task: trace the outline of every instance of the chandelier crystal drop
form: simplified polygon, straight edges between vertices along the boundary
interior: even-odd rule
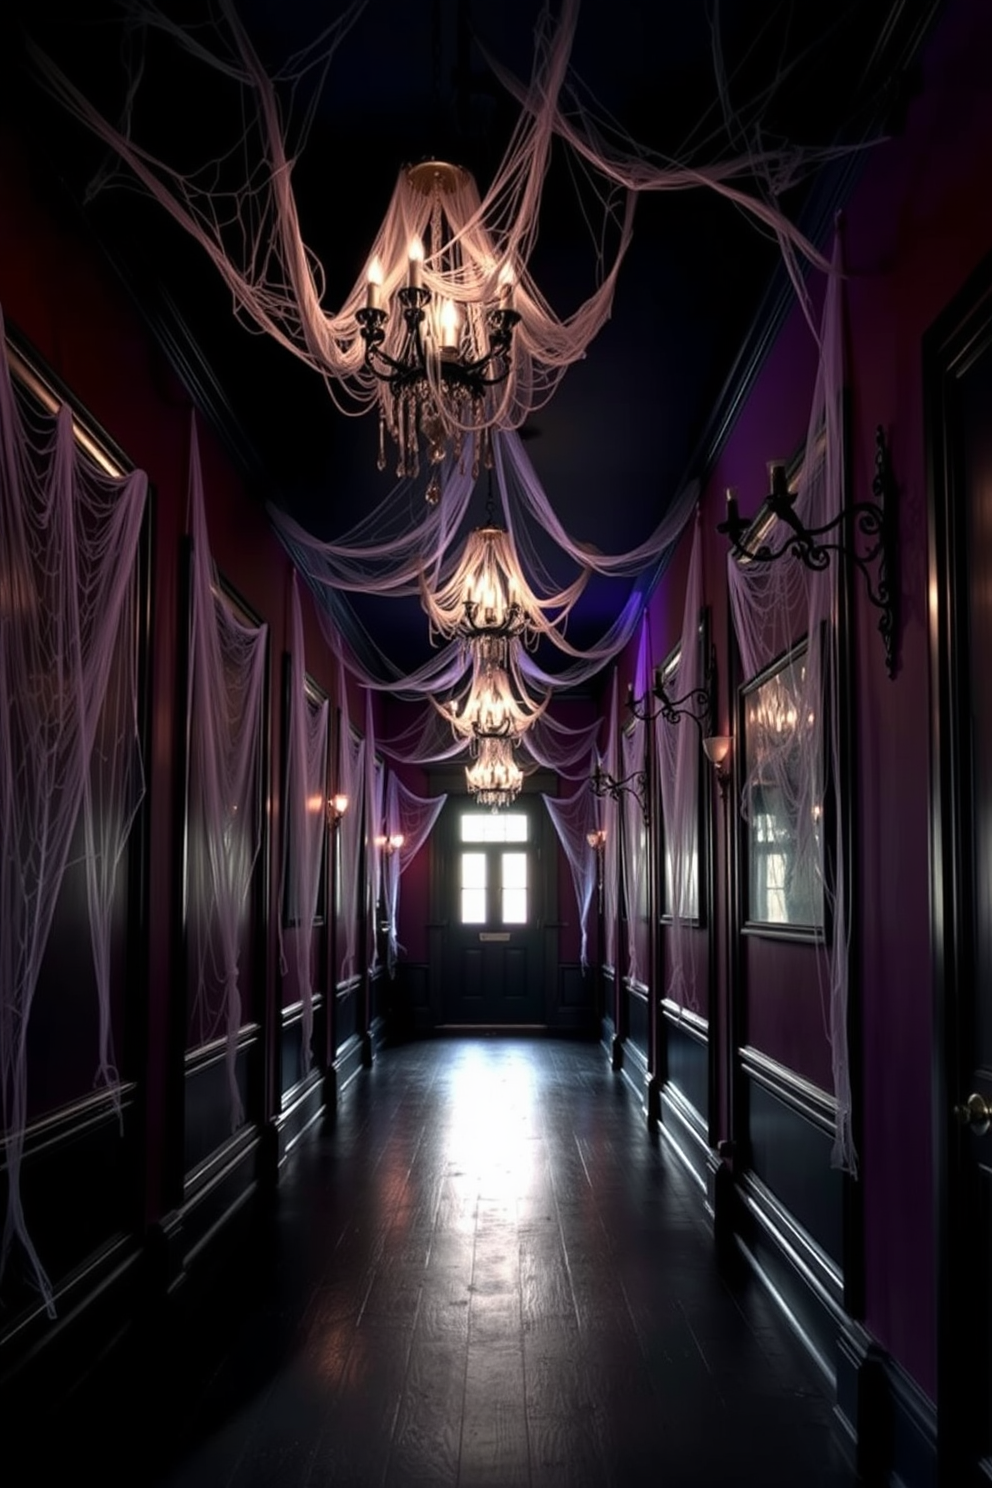
[[[468,791],[475,796],[477,804],[497,810],[512,804],[523,784],[523,773],[513,757],[513,744],[509,738],[484,738],[480,740],[478,756],[471,766],[466,767],[466,783]]]
[[[379,382],[379,470],[386,468],[386,432],[398,449],[397,477],[419,476],[422,447],[431,469],[426,501],[436,505],[441,493],[440,469],[447,456],[460,463],[470,447],[473,478],[492,465],[491,429],[512,424],[507,384],[511,381],[513,332],[521,317],[514,307],[515,274],[509,261],[500,262],[494,243],[477,221],[471,232],[463,230],[478,204],[478,191],[470,174],[461,167],[429,160],[405,170],[408,199],[416,208],[406,244],[379,242],[367,273],[366,305],[355,312],[364,346],[364,367]]]

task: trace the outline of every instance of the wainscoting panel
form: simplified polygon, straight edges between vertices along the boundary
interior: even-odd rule
[[[221,1039],[186,1053],[185,1065],[184,1171],[188,1181],[210,1157],[229,1142],[232,1129],[232,1100],[229,1085],[226,1040]],[[259,1024],[249,1024],[241,1029],[237,1042],[235,1076],[242,1104],[247,1116],[251,1114],[251,1092],[259,1088],[259,1061],[262,1053]]]
[[[666,1084],[675,1088],[684,1100],[698,1114],[704,1130],[707,1124],[709,1100],[709,1053],[708,1030],[706,1022],[688,1010],[683,1011],[666,1001],[662,1006],[665,1053]]]
[[[295,1089],[304,1077],[303,1041],[303,1011],[302,1002],[281,1008],[279,1053],[280,1067],[280,1096],[284,1108],[286,1094]],[[313,1001],[314,1046],[319,1047],[319,1039],[315,1033],[321,1026],[323,1007],[323,1000],[320,994],[314,994]],[[311,1066],[316,1062],[311,1055]]]
[[[590,967],[584,973],[580,963],[559,963],[556,993],[556,1004],[551,1018],[552,1027],[564,1031],[574,1031],[592,1034],[595,1028],[594,996],[596,984],[596,973]]]
[[[626,1028],[625,1045],[637,1052],[646,1070],[649,1060],[649,996],[646,989],[636,986],[625,980],[622,985],[622,994],[625,1003],[626,1017]]]
[[[140,1200],[135,1180],[136,1090],[131,1083],[120,1088],[120,1116],[109,1092],[102,1091],[33,1122],[26,1132],[20,1174],[21,1197],[30,1237],[53,1288],[57,1317],[49,1320],[29,1266],[17,1241],[13,1244],[4,1273],[0,1311],[0,1383],[22,1365],[31,1347],[40,1345],[63,1326],[68,1314],[88,1309],[113,1279],[122,1279],[137,1259]],[[0,1212],[6,1212],[8,1199],[6,1157],[0,1173]],[[115,1299],[123,1321],[128,1315],[127,1299]]]
[[[843,1262],[843,1176],[830,1165],[836,1107],[833,1097],[753,1049],[740,1050],[748,1160],[751,1171],[839,1268]]]
[[[359,1025],[359,1000],[361,985],[357,979],[338,986],[335,997],[333,1033],[336,1058],[347,1048],[358,1033]]]

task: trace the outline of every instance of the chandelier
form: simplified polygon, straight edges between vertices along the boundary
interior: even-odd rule
[[[507,671],[501,666],[486,662],[474,668],[469,693],[460,707],[458,699],[452,699],[446,706],[436,705],[450,723],[455,737],[469,740],[475,748],[480,740],[501,738],[518,739],[546,709],[550,693],[537,703],[529,697],[521,685],[515,685]]]
[[[518,794],[523,784],[523,773],[513,757],[513,744],[509,738],[481,738],[478,756],[471,766],[466,767],[466,782],[468,791],[475,796],[477,803],[481,806],[491,807],[494,811],[511,804]]]
[[[432,592],[422,571],[420,577],[421,601],[429,620],[431,638],[458,639],[469,647],[479,661],[506,667],[511,663],[516,641],[532,649],[541,635],[559,639],[565,620],[588,581],[589,571],[585,570],[564,590],[542,599],[535,595],[525,577],[510,533],[493,520],[490,487],[485,524],[469,533],[461,559],[450,576]]]
[[[414,200],[422,197],[423,219],[406,243],[379,243],[391,261],[384,265],[377,252],[368,269],[365,306],[356,311],[367,369],[380,383],[378,468],[386,466],[385,438],[387,430],[398,451],[397,477],[417,477],[422,442],[431,468],[426,501],[436,505],[441,493],[440,467],[448,455],[461,462],[467,441],[472,445],[472,477],[492,462],[490,430],[508,417],[500,390],[510,376],[513,332],[521,317],[514,308],[515,276],[510,262],[499,263],[492,241],[478,223],[470,233],[460,229],[479,197],[472,176],[462,168],[433,160],[406,169],[406,180]],[[392,307],[387,302],[386,283],[394,286]]]

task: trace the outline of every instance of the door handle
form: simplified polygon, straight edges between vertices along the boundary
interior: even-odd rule
[[[967,1126],[978,1136],[984,1135],[992,1122],[992,1108],[979,1093],[972,1093],[964,1104],[955,1105],[953,1113],[962,1126]]]

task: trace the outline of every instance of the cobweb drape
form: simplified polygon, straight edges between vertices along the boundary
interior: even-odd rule
[[[635,717],[621,733],[619,753],[622,778],[630,782],[622,794],[623,840],[621,858],[627,919],[627,975],[632,982],[647,986],[650,971],[649,911],[648,906],[648,843],[643,804],[646,781],[643,777],[646,763],[647,725]],[[648,696],[652,674],[649,628],[646,614],[642,622],[633,685],[635,698]]]
[[[607,832],[603,852],[604,912],[604,964],[612,970],[616,969],[620,876],[620,811],[618,803],[608,796],[598,800],[597,827]],[[619,755],[617,705],[617,674],[614,668],[610,693],[607,738],[602,755],[597,761],[601,768],[615,778],[619,776]]]
[[[398,955],[401,949],[397,937],[399,905],[400,877],[426,843],[447,800],[446,794],[425,798],[419,797],[405,786],[394,773],[390,772],[386,789],[385,830],[387,837],[403,836],[403,845],[386,858],[384,869],[384,897],[387,927],[387,967],[390,976],[394,975]]]
[[[848,784],[841,773],[838,602],[840,564],[836,561],[817,571],[787,557],[775,563],[738,563],[731,554],[727,562],[730,598],[745,680],[755,677],[805,635],[808,647],[803,665],[790,668],[793,720],[774,740],[769,730],[744,782],[740,811],[747,821],[757,815],[756,803],[772,792],[788,824],[797,878],[822,885],[829,925],[823,946],[826,1032],[831,1046],[837,1126],[831,1162],[846,1171],[857,1172],[857,1155],[853,1144],[847,1026],[850,920],[845,875],[844,809],[823,810],[826,780],[837,798]],[[844,370],[841,238],[838,230],[820,325],[818,366],[802,467],[797,478],[796,512],[809,529],[825,525],[841,513],[844,496]],[[833,841],[827,842],[827,824],[832,821]],[[782,534],[774,528],[770,538],[777,544]]]
[[[31,1009],[70,848],[82,829],[99,1018],[96,1080],[116,1085],[110,1029],[110,917],[116,871],[143,786],[137,747],[136,557],[148,486],[142,471],[117,480],[98,470],[74,440],[71,411],[64,405],[55,419],[15,400],[5,354],[0,354],[0,1088],[6,1152],[7,1198],[0,1263],[2,1273],[16,1238],[50,1312],[54,1313],[51,1285],[30,1237],[21,1199],[20,1174],[28,1112],[27,1054]]]
[[[696,1008],[697,1002],[689,926],[699,915],[700,870],[699,813],[701,734],[692,718],[684,715],[673,724],[659,712],[654,722],[656,752],[662,807],[663,872],[668,885],[662,884],[663,901],[670,916],[667,937],[669,966],[666,993],[674,1002]],[[665,688],[673,702],[705,688],[707,659],[702,655],[700,628],[703,599],[701,531],[697,512],[687,580],[683,620],[677,663],[665,674]]]
[[[310,702],[305,681],[303,625],[296,571],[291,574],[290,667],[287,728],[285,798],[283,802],[283,845],[279,919],[283,975],[289,979],[302,1005],[301,1075],[307,1074],[311,1066],[313,1023],[313,928],[318,908],[322,858],[326,845],[326,798],[329,701]]]
[[[587,782],[568,798],[557,798],[544,793],[543,799],[569,866],[578,909],[581,939],[580,960],[583,971],[588,967],[588,921],[590,909],[596,893],[599,862],[596,849],[589,842],[589,835],[599,828],[600,804]],[[593,759],[590,753],[588,774],[592,773]]]
[[[30,39],[27,53],[54,98],[108,146],[136,180],[200,244],[229,288],[236,314],[318,371],[339,408],[356,413],[379,405],[384,424],[392,420],[385,388],[366,366],[356,314],[366,303],[368,267],[376,258],[383,268],[382,299],[389,301],[405,276],[410,237],[434,235],[422,271],[424,288],[458,306],[470,355],[487,350],[485,307],[496,301],[503,272],[511,273],[518,314],[511,371],[503,384],[486,390],[485,408],[463,416],[446,407],[442,417],[459,425],[511,428],[549,400],[566,369],[583,356],[611,314],[617,278],[632,237],[635,200],[642,191],[701,189],[716,192],[777,239],[803,305],[806,299],[797,258],[823,262],[779,205],[786,190],[840,151],[769,142],[757,118],[748,133],[736,128],[718,52],[717,80],[732,142],[709,159],[663,156],[604,118],[569,67],[579,15],[578,0],[566,0],[554,19],[548,6],[538,16],[530,78],[522,83],[487,55],[492,72],[521,107],[510,141],[481,199],[470,177],[444,199],[445,234],[431,232],[438,204],[401,173],[359,278],[337,311],[324,308],[325,269],[303,239],[292,179],[330,63],[364,5],[354,3],[308,50],[268,76],[230,0],[221,0],[208,24],[184,29],[149,0],[133,0],[125,7],[135,51],[122,126],[117,128]],[[204,93],[228,103],[232,121],[228,141],[215,158],[186,173],[145,149],[135,136],[146,47],[176,48],[203,69]],[[562,315],[553,311],[527,267],[538,236],[544,186],[557,138],[589,226],[594,289],[574,310]],[[391,316],[387,336],[399,334],[400,316]],[[764,102],[775,100],[773,79]]]
[[[364,811],[365,879],[364,889],[368,911],[366,956],[369,968],[373,973],[379,969],[379,939],[376,918],[381,901],[383,868],[383,855],[381,838],[384,819],[385,786],[383,761],[377,754],[373,706],[371,694],[365,694],[364,777],[363,791]]]
[[[188,1038],[194,1046],[224,1036],[233,1129],[244,1119],[237,1069],[237,1046],[243,1015],[241,959],[252,924],[252,881],[262,838],[263,812],[261,770],[265,691],[268,660],[268,628],[240,618],[223,592],[210,551],[195,419],[191,430],[190,471],[191,593],[190,661],[188,687],[189,750],[187,876],[187,930],[191,1001]]]
[[[350,721],[347,684],[344,669],[339,667],[337,672],[338,690],[338,745],[337,790],[349,799],[348,809],[338,823],[338,852],[336,870],[336,888],[338,908],[338,965],[335,969],[338,982],[343,983],[356,976],[358,965],[358,937],[361,890],[359,875],[365,806],[365,741]]]

